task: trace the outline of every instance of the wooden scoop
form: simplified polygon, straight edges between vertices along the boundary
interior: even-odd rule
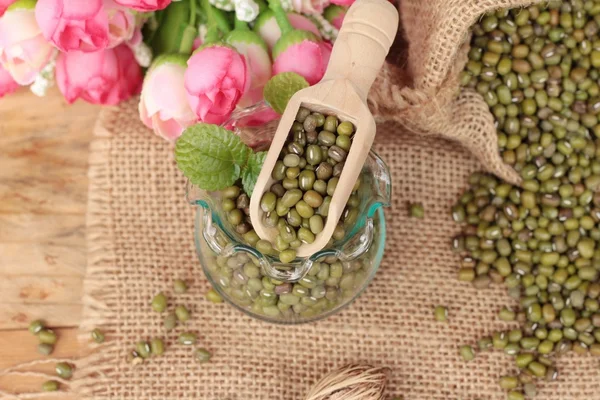
[[[383,64],[397,32],[398,24],[398,14],[396,9],[388,0],[357,0],[349,9],[332,51],[327,70],[322,80],[314,86],[299,91],[291,98],[281,119],[262,169],[257,180],[250,202],[250,216],[255,230],[261,239],[273,242],[278,233],[278,229],[267,227],[264,223],[264,213],[260,206],[260,201],[264,193],[268,191],[274,182],[271,176],[272,171],[284,145],[299,108],[303,106],[312,111],[335,115],[341,120],[352,122],[356,128],[351,147],[330,205],[329,212],[323,231],[317,235],[314,242],[310,244],[303,243],[297,250],[298,257],[307,257],[324,248],[330,239],[343,212],[356,181],[359,177],[374,140],[376,129],[375,121],[366,103],[368,93]]]

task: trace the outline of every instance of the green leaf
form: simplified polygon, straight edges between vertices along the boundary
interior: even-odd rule
[[[248,160],[248,163],[242,172],[242,182],[244,190],[248,196],[251,196],[255,186],[257,180],[267,155],[267,152],[260,152],[256,153],[251,153],[251,154]]]
[[[269,104],[277,113],[282,114],[292,96],[298,91],[310,86],[306,80],[300,75],[294,72],[283,72],[272,77],[265,86],[263,93],[265,99]]]
[[[238,180],[252,153],[249,147],[242,142],[239,137],[232,132],[216,125],[200,123],[186,129],[176,143],[175,152],[175,159],[179,168],[193,184],[204,190],[219,190],[232,185]]]

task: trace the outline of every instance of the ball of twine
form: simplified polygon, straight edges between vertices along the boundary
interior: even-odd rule
[[[380,368],[367,365],[350,364],[330,372],[318,382],[315,385],[307,395],[305,400],[383,400],[387,379],[387,368]]]

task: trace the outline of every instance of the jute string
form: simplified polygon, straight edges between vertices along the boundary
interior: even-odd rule
[[[497,321],[497,312],[505,305],[514,305],[501,286],[482,292],[456,280],[458,258],[450,251],[449,241],[459,230],[449,218],[450,207],[465,188],[468,175],[481,167],[473,156],[455,143],[431,137],[408,134],[394,124],[379,125],[375,148],[392,170],[393,204],[386,212],[388,240],[384,260],[373,282],[355,303],[329,319],[308,325],[280,326],[259,322],[224,304],[212,304],[203,297],[209,286],[196,259],[193,241],[193,209],[184,201],[184,180],[173,163],[172,147],[153,135],[138,121],[135,101],[102,113],[91,152],[88,233],[90,254],[85,289],[85,308],[80,338],[88,344],[91,329],[98,327],[107,333],[107,344],[79,362],[71,387],[83,399],[136,399],[301,400],[326,372],[351,362],[389,368],[388,396],[403,396],[404,400],[505,399],[496,382],[501,375],[516,373],[512,358],[499,352],[484,353],[468,364],[458,356],[458,346],[512,325]],[[594,358],[567,355],[557,363],[562,373],[558,381],[540,387],[540,400],[598,400],[600,370]],[[177,296],[172,303],[190,306],[193,320],[174,334],[164,335],[161,317],[149,309],[150,298],[160,290],[168,291],[176,278],[189,280],[191,288],[187,294]],[[126,356],[137,341],[162,336],[168,345],[165,355],[136,366],[127,363]],[[191,348],[175,344],[174,338],[183,329],[199,333],[199,345],[212,351],[214,357],[208,365],[195,363]],[[451,317],[447,325],[433,321],[432,309],[439,304],[449,307]],[[421,201],[425,208],[425,219],[409,218],[407,211],[408,202]]]

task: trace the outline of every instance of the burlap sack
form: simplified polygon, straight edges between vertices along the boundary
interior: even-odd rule
[[[91,153],[88,227],[89,263],[85,282],[84,315],[80,338],[87,343],[91,329],[98,327],[107,332],[107,342],[89,357],[79,362],[72,386],[82,400],[155,400],[190,399],[241,400],[300,400],[326,371],[353,361],[391,367],[389,395],[409,400],[500,400],[506,397],[497,384],[499,376],[516,372],[510,357],[498,352],[483,353],[467,364],[459,356],[457,347],[510,326],[497,320],[497,312],[503,305],[513,305],[500,285],[484,292],[456,280],[458,257],[450,251],[450,238],[460,230],[449,218],[450,207],[466,186],[466,177],[480,166],[470,154],[451,141],[405,134],[395,124],[379,125],[375,150],[387,161],[393,176],[393,204],[386,212],[388,242],[384,260],[373,282],[353,304],[334,316],[319,322],[295,326],[280,326],[254,320],[226,304],[212,304],[203,297],[209,287],[193,250],[193,210],[184,200],[184,179],[174,165],[172,147],[143,126],[137,118],[136,105],[133,101],[103,113]],[[594,358],[569,355],[557,363],[561,373],[558,381],[540,387],[539,400],[594,400],[599,398],[600,370]],[[160,290],[169,291],[176,277],[192,282],[189,293],[175,297],[174,303],[190,306],[193,320],[170,335],[163,333],[161,316],[150,310],[149,301]],[[135,367],[127,362],[127,355],[137,341],[163,336],[168,344],[165,355]],[[213,358],[209,364],[197,364],[192,357],[192,348],[176,344],[175,336],[183,329],[199,333],[199,345],[212,350]],[[406,205],[409,200],[424,203],[425,219],[409,218]],[[447,305],[450,315],[448,323],[435,323],[432,313],[435,305]]]
[[[412,132],[425,136],[438,135],[460,143],[477,157],[485,169],[514,184],[520,183],[520,177],[511,167],[503,163],[498,151],[496,130],[493,117],[480,94],[470,90],[460,92],[458,78],[467,60],[470,28],[484,13],[497,9],[519,7],[541,2],[537,0],[401,0],[400,5],[401,21],[404,31],[403,37],[408,48],[408,57],[387,64],[370,94],[371,108],[380,120],[395,120]]]

